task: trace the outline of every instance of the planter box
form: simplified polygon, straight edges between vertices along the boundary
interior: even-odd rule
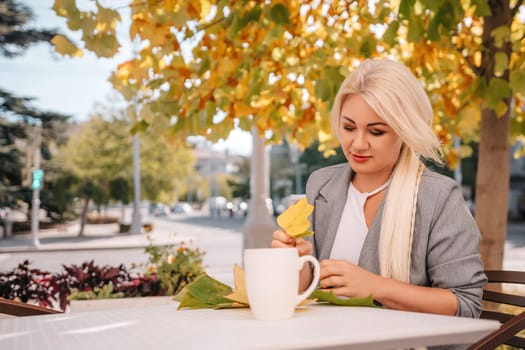
[[[121,223],[119,223],[119,233],[128,233],[131,226],[131,224]],[[152,231],[154,226],[153,225],[152,223],[143,223],[142,225],[144,232],[146,232],[147,233]]]
[[[147,297],[125,298],[104,299],[88,300],[71,300],[67,312],[81,312],[112,309],[129,308],[153,306],[166,305],[176,303],[172,300],[173,296],[158,296],[154,297]]]

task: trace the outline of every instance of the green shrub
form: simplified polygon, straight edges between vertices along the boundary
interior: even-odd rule
[[[202,259],[205,253],[197,248],[190,248],[183,241],[177,246],[170,245],[162,246],[154,246],[150,240],[150,245],[144,249],[149,255],[149,264],[146,270],[145,277],[155,275],[160,280],[162,293],[164,295],[175,295],[187,285],[204,272],[204,268]]]

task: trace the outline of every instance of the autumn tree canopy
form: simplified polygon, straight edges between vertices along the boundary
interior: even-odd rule
[[[203,135],[212,141],[225,138],[234,125],[249,131],[254,125],[270,141],[278,142],[284,137],[305,147],[318,139],[321,149],[328,153],[336,144],[331,134],[328,112],[340,81],[365,57],[386,56],[403,61],[423,83],[432,101],[435,112],[435,129],[445,148],[448,163],[453,166],[460,157],[468,154],[468,146],[459,150],[453,146],[455,138],[480,142],[476,207],[477,218],[488,252],[495,252],[494,261],[500,261],[505,231],[508,188],[508,143],[517,139],[524,140],[525,54],[525,12],[522,0],[383,0],[312,1],[294,0],[246,1],[182,0],[133,0],[128,7],[130,15],[129,37],[139,47],[136,56],[120,64],[111,77],[112,84],[128,100],[141,106],[136,128],[154,127],[182,143],[188,135]],[[103,57],[112,56],[120,49],[116,29],[121,18],[117,9],[102,6],[98,1],[93,9],[79,9],[74,0],[55,0],[54,8],[58,16],[66,17],[69,28],[82,32],[83,48]],[[60,35],[54,38],[58,52],[76,56],[83,49]],[[494,197],[501,210],[494,211]],[[485,217],[492,223],[482,222]]]
[[[129,6],[131,17],[129,37],[140,42],[140,49],[135,57],[119,65],[111,78],[113,85],[130,101],[140,92],[142,126],[161,124],[177,139],[182,140],[189,135],[203,135],[212,141],[225,138],[235,125],[247,131],[255,124],[261,132],[271,131],[271,140],[279,141],[284,136],[305,146],[318,138],[322,145],[332,145],[328,111],[339,84],[357,62],[365,57],[387,55],[403,59],[423,81],[433,99],[437,122],[436,131],[449,147],[453,134],[471,139],[476,137],[481,105],[494,109],[500,114],[506,110],[502,98],[514,95],[516,119],[514,136],[520,134],[525,80],[523,48],[520,44],[523,33],[523,21],[515,14],[511,27],[498,29],[491,35],[500,47],[514,43],[512,54],[498,53],[495,67],[500,76],[506,69],[511,79],[506,82],[497,76],[491,81],[476,79],[483,57],[482,18],[491,12],[486,0],[461,1],[400,1],[349,1],[288,1],[274,1],[263,3],[256,1],[149,1],[135,0]],[[114,56],[119,48],[116,26],[121,20],[118,10],[102,7],[98,2],[94,10],[80,10],[73,0],[56,0],[54,8],[58,15],[66,17],[71,30],[81,30],[85,48],[102,57]],[[57,49],[65,54],[77,54],[80,49],[62,37],[56,37]],[[521,2],[516,2],[513,12],[518,12]]]

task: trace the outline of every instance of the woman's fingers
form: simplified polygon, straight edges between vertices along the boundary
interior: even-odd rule
[[[349,263],[347,261],[341,260],[325,259],[327,260],[324,260],[320,261],[320,269],[321,271],[320,276],[320,280],[327,277],[334,275],[344,275],[345,265]]]
[[[276,230],[273,234],[273,239],[271,243],[271,248],[289,248],[296,247],[298,250],[299,256],[308,255],[313,255],[313,248],[312,244],[308,241],[301,238],[295,238],[288,235],[282,230]]]
[[[273,239],[276,240],[277,240],[290,245],[295,244],[295,239],[287,234],[282,230],[275,230],[273,234]]]
[[[313,248],[312,243],[302,238],[299,238],[295,240],[296,244],[296,248],[298,249],[299,256],[308,255],[313,255]]]
[[[332,288],[340,286],[341,280],[340,276],[336,276],[332,275],[333,276],[329,276],[322,279],[320,279],[319,283],[322,288]]]
[[[271,245],[272,248],[290,248],[294,246],[281,242],[283,241],[276,240],[272,240]]]
[[[280,230],[276,230],[273,234],[273,239],[271,243],[271,248],[276,248],[295,247],[296,243],[296,240],[292,237],[286,234],[284,231]]]

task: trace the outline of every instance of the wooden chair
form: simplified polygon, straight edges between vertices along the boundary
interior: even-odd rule
[[[29,304],[23,302],[11,300],[0,298],[0,314],[4,314],[16,316],[27,316],[42,315],[49,314],[62,313],[62,311],[58,311],[53,309]]]
[[[488,289],[491,283],[501,283],[519,285],[525,288],[525,272],[519,271],[487,270],[485,272],[488,278],[488,283],[483,292],[483,298],[484,304],[481,318],[501,321],[502,325],[498,330],[488,335],[468,348],[467,350],[486,350],[493,349],[500,345],[508,345],[519,348],[525,349],[525,338],[515,335],[525,329],[525,310],[522,310],[518,315],[508,313],[508,308],[517,307],[525,308],[525,295],[510,294],[502,291],[496,291]],[[491,304],[496,306],[489,308]]]

